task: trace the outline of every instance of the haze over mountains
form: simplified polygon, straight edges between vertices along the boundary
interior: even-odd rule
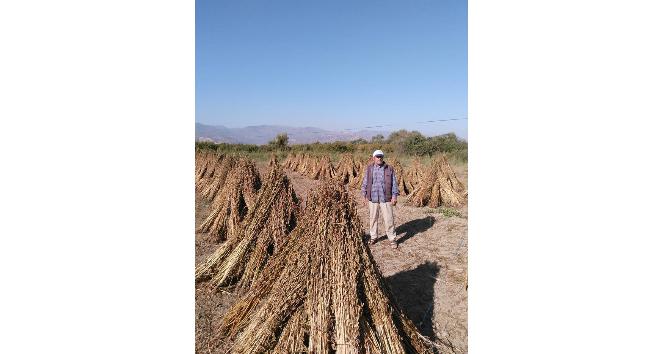
[[[230,128],[223,126],[216,126],[196,123],[195,130],[196,141],[206,141],[230,143],[257,144],[259,145],[266,144],[275,138],[277,134],[283,133],[287,133],[289,138],[289,144],[304,144],[317,142],[350,141],[362,138],[368,140],[377,134],[381,134],[386,137],[389,135],[389,131],[360,130],[362,131],[333,131],[312,127],[296,127],[276,125],[268,125],[250,126],[242,128]]]

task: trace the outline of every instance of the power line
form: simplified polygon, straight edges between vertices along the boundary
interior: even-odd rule
[[[428,124],[426,125],[435,124],[451,121],[467,120],[467,117],[463,117],[459,118],[453,118],[433,120],[424,121],[416,122],[409,122],[409,124]],[[383,124],[379,125],[366,126],[359,128],[344,128],[343,131],[347,131],[349,132],[364,129],[382,128],[391,127],[396,124]],[[321,131],[314,131],[310,133],[319,134],[324,133]],[[255,136],[260,138],[267,137],[266,135],[263,134]]]
[[[462,117],[464,118],[453,118],[445,119],[433,120],[417,122],[410,123],[413,124],[432,124],[430,123],[436,124],[438,123],[452,121],[465,120],[469,119],[466,117]],[[349,131],[363,129],[381,128],[390,126],[394,126],[391,124],[386,124],[384,125],[380,125],[366,126],[362,128],[346,128],[342,130]]]
[[[456,118],[446,119],[436,120],[432,120],[421,122],[415,122],[419,124],[426,123],[431,123],[442,122],[451,121],[462,120],[466,120],[469,118],[465,117],[463,118]]]

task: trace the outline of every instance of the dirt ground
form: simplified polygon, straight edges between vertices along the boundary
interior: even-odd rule
[[[389,247],[387,239],[383,236],[377,244],[370,246],[373,255],[389,285],[400,308],[417,325],[421,332],[436,343],[440,353],[467,353],[467,207],[458,209],[462,216],[447,217],[435,209],[411,207],[399,202],[395,211],[395,223],[399,248],[395,250]],[[225,344],[216,340],[218,324],[225,312],[238,297],[230,291],[211,291],[203,284],[196,285],[196,353],[224,353]],[[308,192],[322,181],[310,179],[294,172],[286,171],[299,198],[304,201]],[[197,264],[216,249],[217,245],[210,243],[200,234],[196,234],[196,260]],[[210,212],[208,203],[196,196],[196,228]],[[359,190],[353,190],[363,222],[368,231],[368,207],[359,195]],[[467,168],[455,167],[457,175],[467,186]],[[258,164],[262,176],[267,170],[267,166]],[[382,220],[379,223],[379,234],[385,235]],[[400,197],[401,202],[406,198]]]

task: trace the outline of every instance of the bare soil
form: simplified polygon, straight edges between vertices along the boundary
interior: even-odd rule
[[[398,305],[411,320],[417,325],[421,332],[436,344],[440,353],[467,353],[467,207],[457,209],[463,217],[446,217],[438,210],[423,207],[419,208],[405,205],[401,196],[395,210],[395,223],[399,248],[395,250],[391,248],[385,236],[379,239],[378,243],[370,246],[373,256],[392,291]],[[222,353],[227,345],[216,339],[219,335],[216,329],[222,316],[239,296],[228,291],[211,291],[204,283],[196,285],[196,353]],[[308,192],[321,182],[290,171],[286,171],[299,198],[304,202]],[[219,245],[209,242],[202,234],[196,234],[196,263],[202,262]],[[210,204],[196,196],[196,228],[210,212]],[[358,210],[368,234],[368,206],[362,201],[359,190],[351,189],[358,203]],[[459,178],[467,185],[467,167],[455,167]],[[382,220],[379,220],[379,235],[385,235]],[[267,171],[267,165],[258,165],[262,175]]]

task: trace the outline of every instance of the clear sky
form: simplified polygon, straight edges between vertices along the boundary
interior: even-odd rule
[[[359,130],[366,127],[385,126],[377,129],[390,130],[402,129],[418,130],[427,135],[453,132],[467,139],[467,119],[433,123],[419,123],[424,121],[467,117],[467,1],[443,0],[357,0],[353,1],[291,0],[196,0],[196,122],[231,127],[267,124],[274,125],[310,126],[334,130]]]

